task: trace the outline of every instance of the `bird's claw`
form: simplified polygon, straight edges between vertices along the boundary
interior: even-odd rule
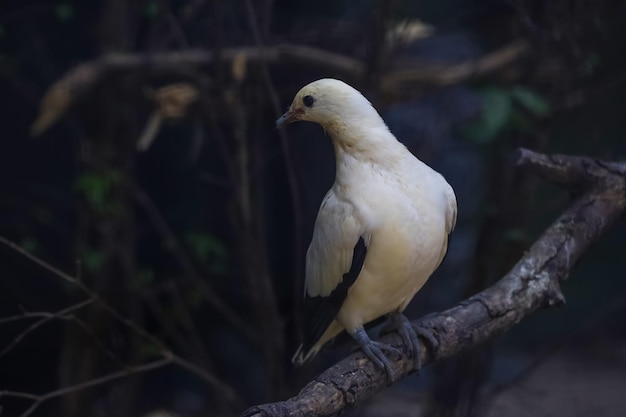
[[[387,376],[389,383],[395,382],[395,376],[391,364],[391,362],[384,352],[396,355],[401,355],[401,350],[388,344],[376,341],[373,341],[369,338],[364,330],[360,329],[353,336],[366,356],[379,368],[384,370]]]
[[[414,368],[419,372],[421,368],[421,353],[420,346],[417,333],[412,327],[404,315],[399,315],[405,320],[399,319],[396,323],[396,328],[404,343],[410,350],[414,363]]]
[[[389,344],[377,341],[372,341],[371,343],[380,349],[381,351],[386,352],[389,354],[395,355],[399,357],[402,355],[402,350]]]
[[[424,337],[433,349],[438,345],[438,342],[431,332],[425,328],[420,326],[414,327],[412,323],[401,313],[395,313],[391,318],[393,327],[397,330],[405,345],[410,349],[412,357],[414,361],[414,369],[419,372],[422,366],[421,359],[421,348],[419,343],[418,336]]]

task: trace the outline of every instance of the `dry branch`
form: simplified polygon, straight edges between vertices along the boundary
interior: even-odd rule
[[[366,65],[357,59],[317,48],[301,45],[284,44],[275,46],[258,46],[227,48],[220,50],[219,56],[208,50],[194,50],[149,54],[111,53],[89,62],[84,63],[70,70],[50,87],[41,101],[39,115],[31,127],[31,135],[38,136],[59,120],[71,106],[86,96],[96,86],[102,83],[107,77],[135,73],[158,75],[164,74],[186,76],[189,70],[214,65],[218,59],[220,63],[232,63],[244,58],[247,64],[294,64],[319,68],[327,74],[341,77],[350,82],[357,83],[363,80],[366,70]],[[428,85],[441,86],[463,82],[492,72],[513,62],[528,52],[529,48],[525,41],[516,41],[478,59],[454,64],[437,64],[415,60],[405,63],[402,69],[390,71],[380,77],[382,94],[397,95],[399,91],[410,85]]]
[[[588,158],[564,156],[548,156],[522,149],[519,154],[517,164],[522,168],[565,186],[578,196],[567,210],[544,232],[512,270],[493,286],[475,295],[444,312],[427,316],[414,322],[414,326],[429,329],[439,343],[433,351],[423,344],[422,363],[426,364],[453,356],[509,329],[539,308],[557,306],[566,302],[560,290],[560,281],[566,279],[574,265],[596,240],[610,229],[626,210],[626,164],[606,163]],[[387,386],[384,372],[375,367],[362,353],[357,352],[328,369],[303,388],[298,395],[286,401],[252,407],[243,413],[243,417],[297,417],[330,416],[359,405]],[[385,336],[381,340],[402,348],[402,357],[393,358],[392,365],[396,375],[403,377],[410,375],[413,363],[397,334],[393,333]]]

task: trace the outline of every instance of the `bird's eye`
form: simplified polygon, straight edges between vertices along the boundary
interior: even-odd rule
[[[302,98],[303,102],[306,107],[312,107],[315,101],[314,97],[310,95],[307,95]]]

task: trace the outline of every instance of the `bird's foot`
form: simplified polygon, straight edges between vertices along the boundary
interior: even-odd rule
[[[421,359],[421,348],[419,343],[418,336],[423,337],[430,345],[434,350],[438,344],[438,342],[430,331],[422,327],[414,327],[407,317],[400,313],[395,313],[390,316],[392,326],[399,334],[403,340],[404,344],[410,349],[412,357],[414,361],[414,369],[419,372],[422,366]]]
[[[401,353],[400,349],[394,347],[388,344],[376,341],[372,341],[363,329],[359,329],[352,335],[357,342],[361,349],[365,354],[375,365],[384,370],[390,383],[395,382],[395,376],[391,364],[391,362],[384,352],[396,355],[400,355]]]

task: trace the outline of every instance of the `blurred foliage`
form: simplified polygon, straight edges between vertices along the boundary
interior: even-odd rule
[[[185,234],[185,241],[188,245],[196,259],[212,273],[216,275],[223,275],[228,272],[227,265],[228,260],[226,247],[215,236],[203,233],[193,232],[189,232]]]
[[[56,5],[54,11],[56,16],[58,20],[62,22],[66,22],[73,19],[75,15],[74,7],[68,2],[61,2]]]
[[[515,86],[508,88],[501,88],[493,86],[488,86],[476,91],[482,99],[482,107],[480,115],[473,121],[468,123],[464,130],[466,138],[478,144],[488,143],[496,139],[505,131],[530,131],[533,125],[533,118],[544,118],[550,114],[550,106],[539,94],[524,86]]]
[[[20,246],[25,250],[30,253],[36,253],[40,247],[40,243],[36,238],[31,236],[27,236],[22,239],[19,243]]]
[[[537,93],[525,87],[519,86],[515,86],[510,89],[509,93],[510,97],[520,105],[523,109],[527,110],[535,116],[540,117],[547,117],[550,112],[550,108],[546,101]]]
[[[82,264],[87,272],[95,273],[101,270],[103,266],[106,259],[106,253],[86,247],[82,247],[79,251]]]
[[[143,268],[138,271],[134,280],[134,284],[136,288],[140,289],[147,288],[155,282],[155,271],[150,268]]]
[[[153,18],[157,17],[160,11],[160,7],[157,1],[152,1],[150,2],[144,6],[143,13],[145,17],[149,18]]]
[[[139,353],[142,360],[147,360],[156,359],[162,357],[162,352],[160,347],[152,343],[145,342],[140,344],[139,349]]]
[[[589,76],[593,75],[595,71],[599,70],[598,69],[602,64],[601,58],[597,55],[597,54],[593,53],[588,56],[583,65],[583,67],[584,75]]]
[[[86,172],[79,175],[75,182],[75,187],[78,191],[82,192],[90,206],[99,213],[106,214],[114,214],[119,211],[120,207],[116,200],[111,194],[115,187],[121,183],[123,177],[120,171],[112,170],[97,173],[93,172]]]

